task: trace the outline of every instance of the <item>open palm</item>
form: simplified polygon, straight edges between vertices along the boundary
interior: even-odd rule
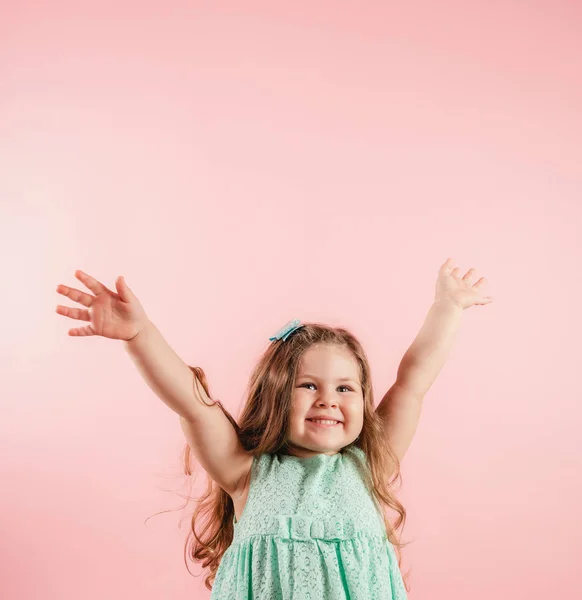
[[[473,281],[476,272],[475,268],[470,268],[463,277],[460,277],[460,271],[459,267],[453,268],[454,260],[450,257],[445,263],[441,265],[436,282],[435,300],[448,300],[453,302],[464,309],[468,308],[474,305],[486,305],[493,301],[492,297],[483,294],[483,289],[487,282],[487,278],[481,277],[475,284]]]
[[[57,292],[87,308],[74,308],[58,305],[56,309],[57,313],[73,319],[89,322],[86,326],[70,329],[68,333],[71,336],[92,336],[97,335],[113,339],[129,340],[137,335],[149,320],[142,306],[137,298],[129,288],[122,276],[117,278],[116,285],[117,293],[109,290],[106,286],[84,272],[77,270],[74,275],[94,294],[89,294],[77,289],[62,285],[57,286]]]

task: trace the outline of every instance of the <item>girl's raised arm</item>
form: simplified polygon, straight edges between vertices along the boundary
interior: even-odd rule
[[[123,341],[128,353],[148,385],[164,403],[181,417],[181,425],[194,454],[211,478],[230,495],[237,491],[239,483],[248,472],[252,461],[252,456],[243,449],[234,426],[218,404],[207,406],[212,403],[192,371],[170,347],[154,324],[149,320],[140,302],[121,276],[116,281],[117,294],[103,284],[81,271],[76,271],[75,275],[94,295],[62,285],[57,286],[57,292],[81,304],[86,309],[57,306],[56,313],[74,319],[89,322],[86,326],[70,329],[69,335],[75,337],[100,336]]]

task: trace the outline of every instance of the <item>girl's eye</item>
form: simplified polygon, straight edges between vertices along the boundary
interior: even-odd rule
[[[302,384],[298,387],[315,386],[315,384],[311,383],[305,383],[303,384]],[[343,388],[345,388],[350,391],[354,391],[349,386],[343,385],[338,387]]]

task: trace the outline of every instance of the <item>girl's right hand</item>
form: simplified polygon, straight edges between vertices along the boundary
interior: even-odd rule
[[[148,324],[149,320],[140,302],[127,285],[123,277],[119,276],[116,281],[117,294],[110,290],[104,285],[92,277],[77,269],[75,275],[94,295],[63,285],[57,286],[57,292],[88,308],[86,309],[72,308],[60,305],[55,309],[57,313],[70,318],[90,322],[87,326],[69,329],[68,336],[89,336],[98,335],[112,339],[128,341],[138,335],[144,328]]]

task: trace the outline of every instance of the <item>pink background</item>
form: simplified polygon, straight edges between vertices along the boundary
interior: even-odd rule
[[[170,343],[187,363],[205,368],[213,391],[237,416],[247,379],[269,336],[293,317],[346,326],[359,336],[371,360],[377,402],[394,380],[398,363],[421,326],[432,301],[437,268],[451,255],[464,272],[472,266],[488,279],[492,305],[469,308],[449,361],[427,396],[417,435],[403,465],[404,486],[399,496],[408,511],[404,571],[412,568],[412,600],[580,598],[579,568],[582,527],[580,350],[582,135],[582,4],[567,1],[381,2],[208,3],[167,1],[154,3],[5,2],[0,17],[0,178],[2,275],[0,467],[0,587],[2,598],[50,600],[209,598],[202,581],[187,574],[182,555],[190,510],[178,510],[144,521],[156,512],[181,507],[180,455],[184,442],[177,418],[144,384],[120,343],[100,338],[70,338],[66,331],[78,323],[55,314],[56,303],[75,305],[54,292],[59,282],[84,289],[72,274],[81,268],[111,286],[122,273]]]

